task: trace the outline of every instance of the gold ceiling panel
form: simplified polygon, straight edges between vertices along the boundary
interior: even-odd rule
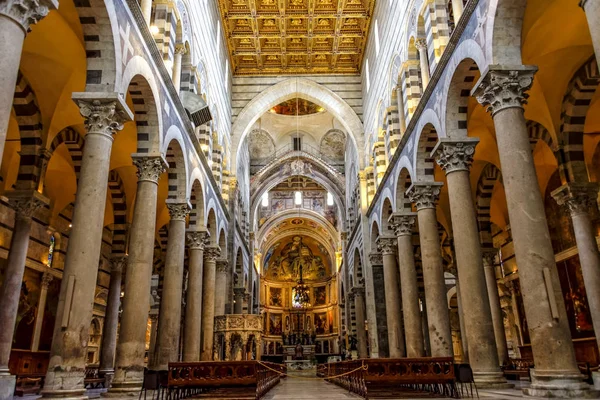
[[[359,74],[375,0],[218,0],[234,72],[235,75],[280,74]]]

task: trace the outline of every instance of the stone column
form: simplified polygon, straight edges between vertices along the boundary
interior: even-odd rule
[[[580,0],[579,4],[585,12],[587,18],[589,31],[591,36],[595,54],[598,64],[600,64],[600,27],[598,21],[600,21],[600,5],[598,1],[594,0]]]
[[[388,333],[389,353],[389,358],[398,358],[405,357],[406,351],[404,340],[404,332],[402,324],[401,305],[401,298],[400,300],[398,269],[396,261],[396,253],[397,243],[394,237],[379,236],[377,240],[377,250],[382,253],[383,260],[386,312]]]
[[[398,255],[404,325],[407,357],[421,357],[425,356],[424,347],[423,332],[421,324],[421,320],[417,279],[417,274],[414,259],[414,250],[412,242],[412,233],[416,220],[416,213],[410,212],[396,213],[391,215],[389,221],[397,237]]]
[[[463,13],[464,6],[463,4],[463,0],[452,0],[452,7],[454,22],[455,27],[458,23]]]
[[[349,294],[351,300],[353,299],[355,303],[355,309],[357,341],[358,358],[367,358],[368,354],[367,339],[365,323],[366,318],[365,301],[365,289],[360,282],[361,286],[354,286]]]
[[[0,160],[2,160],[8,127],[13,104],[13,100],[23,46],[26,34],[32,25],[36,23],[47,15],[49,11],[58,8],[58,0],[5,0],[0,3],[0,54],[3,54],[0,58]]]
[[[153,0],[141,0],[141,4],[140,5],[143,17],[146,22],[149,27],[151,22],[152,6]]]
[[[499,365],[496,344],[484,269],[476,213],[471,190],[469,171],[479,138],[467,138],[457,139],[441,138],[431,153],[446,174],[454,239],[458,277],[461,284],[461,315],[464,320],[470,364],[474,373],[474,380],[480,388],[507,384]]]
[[[91,323],[97,276],[98,261],[100,257],[111,151],[114,133],[123,127],[122,123],[133,119],[133,115],[126,105],[124,97],[117,93],[92,93],[85,92],[72,95],[84,117],[86,130],[85,143],[82,156],[81,167],[69,241],[64,266],[49,364],[42,396],[63,398],[83,396],[85,391],[83,380],[87,355],[88,332]]]
[[[228,264],[228,260],[224,259],[217,259],[216,262],[216,268],[215,291],[215,316],[225,315],[225,307],[227,295],[227,282]],[[239,278],[243,280],[243,277]]]
[[[216,245],[205,246],[204,257],[204,267],[202,299],[202,338],[201,361],[212,361],[213,357],[214,325],[215,307],[215,293],[216,271],[216,261],[221,253],[220,248]]]
[[[464,310],[462,304],[462,299],[460,287],[460,281],[456,278],[456,287],[457,305],[459,321],[459,328],[461,340],[462,361],[469,364],[469,356],[468,343],[466,331],[465,322]]]
[[[11,387],[14,392],[15,377],[10,374],[8,367],[14,332],[28,249],[33,215],[38,209],[47,204],[48,200],[36,191],[28,190],[9,192],[9,201],[15,213],[15,220],[3,283],[0,292],[0,331],[0,399],[7,399],[12,396]]]
[[[452,339],[447,301],[446,290],[436,212],[436,205],[443,184],[438,182],[413,183],[407,192],[411,202],[415,204],[417,210],[425,292],[429,337],[432,357],[453,357]]]
[[[40,290],[40,294],[35,322],[33,338],[32,345],[32,352],[37,352],[39,348],[40,339],[42,326],[45,313],[45,307],[47,298],[47,294],[49,286],[54,277],[49,272],[44,272],[42,275]]]
[[[182,56],[185,54],[186,50],[185,46],[182,44],[176,44],[175,49],[173,66],[172,77],[172,81],[178,94],[180,90],[181,79],[182,65]]]
[[[167,200],[167,206],[170,217],[166,255],[162,296],[160,306],[156,347],[154,351],[154,365],[150,367],[156,370],[167,370],[169,362],[178,361],[181,317],[182,294],[185,248],[185,233],[186,218],[191,208],[188,203],[177,200]]]
[[[397,87],[396,88],[397,103],[399,120],[399,127],[402,135],[405,133],[406,129],[406,120],[404,112],[404,104],[402,88],[400,84],[399,83]]]
[[[424,92],[430,80],[430,75],[428,55],[427,48],[427,43],[425,38],[419,38],[415,40],[415,46],[419,52],[420,69],[421,75],[422,89]]]
[[[108,397],[116,397],[138,393],[141,388],[143,380],[146,333],[150,305],[151,281],[154,252],[158,182],[161,175],[169,167],[163,157],[158,155],[152,156],[145,154],[132,154],[134,164],[137,168],[138,182],[130,236],[128,260],[120,330],[116,356],[114,380],[110,389],[104,395]]]
[[[588,303],[593,325],[597,340],[600,347],[600,256],[594,230],[589,212],[592,207],[597,208],[598,183],[569,183],[551,193],[560,205],[566,206],[571,216],[582,272]]]
[[[183,361],[190,362],[200,361],[201,335],[202,294],[203,264],[205,241],[208,235],[208,231],[203,230],[201,231],[191,231],[187,233],[187,243],[189,250],[189,269],[187,297],[185,315],[184,340]]]
[[[123,270],[127,263],[127,256],[123,255],[115,256],[111,259],[111,271],[106,311],[102,340],[102,344],[99,371],[112,376],[114,373],[114,363],[116,350],[119,312],[121,293],[121,287]]]
[[[152,310],[149,316],[150,324],[150,340],[148,352],[148,365],[154,365],[154,355],[156,347],[158,331],[158,321],[159,317],[158,312],[154,313],[153,314]]]
[[[242,287],[237,287],[239,288],[234,288],[234,298],[235,302],[234,307],[234,314],[242,314],[244,298],[246,294],[246,290]]]
[[[492,251],[483,251],[483,265],[485,273],[487,287],[490,303],[491,314],[493,325],[499,364],[500,366],[508,364],[508,350],[505,329],[498,288],[494,263],[494,260],[497,254],[497,250],[493,249]]]
[[[492,66],[484,73],[472,92],[480,103],[491,112],[494,123],[512,234],[526,314],[528,322],[535,364],[535,369],[531,372],[532,385],[522,391],[529,395],[543,397],[587,397],[590,387],[581,381],[582,377],[577,366],[552,245],[546,219],[543,199],[540,193],[524,115],[523,105],[528,97],[526,93],[532,85],[536,67],[520,66]]]

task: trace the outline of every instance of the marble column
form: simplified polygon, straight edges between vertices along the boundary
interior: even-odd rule
[[[458,23],[463,13],[464,6],[463,4],[463,0],[453,0],[451,1],[452,5],[452,7],[454,22],[455,27]]]
[[[201,361],[213,361],[214,324],[215,306],[216,261],[221,253],[219,246],[215,245],[205,246],[204,255],[204,266],[202,300],[202,338]]]
[[[579,4],[585,12],[587,18],[589,31],[591,36],[595,54],[598,64],[600,64],[600,27],[599,23],[600,19],[600,3],[596,0],[580,0]]]
[[[569,211],[572,221],[583,277],[589,309],[594,329],[600,347],[600,256],[596,239],[596,235],[589,212],[592,207],[597,209],[598,183],[570,183],[552,192],[553,196],[559,204],[564,206]]]
[[[42,275],[40,290],[40,296],[39,296],[37,312],[35,322],[32,345],[32,352],[36,352],[39,350],[39,346],[41,334],[45,312],[45,307],[47,298],[47,294],[48,290],[50,284],[54,278],[53,275],[48,272],[44,272]]]
[[[238,288],[234,288],[234,302],[235,300],[234,309],[234,314],[242,314],[243,310],[244,296],[245,298],[246,293],[246,289],[242,287],[236,287]]]
[[[395,90],[396,90],[397,102],[399,122],[399,127],[402,135],[405,133],[406,129],[406,120],[404,110],[404,102],[402,88],[400,84],[398,84],[398,85]]]
[[[158,183],[160,176],[167,170],[168,165],[161,155],[133,154],[133,163],[137,168],[138,181],[129,244],[129,252],[125,285],[125,291],[115,366],[115,373],[112,386],[104,396],[111,397],[117,397],[127,395],[135,395],[140,391],[143,380],[146,334],[150,303],[152,267],[153,267]]]
[[[402,322],[399,275],[396,259],[396,254],[397,242],[395,237],[379,236],[377,240],[377,249],[382,254],[383,262],[387,326],[388,330],[389,358],[400,358],[406,356],[406,350],[404,340],[404,332]]]
[[[172,76],[172,81],[174,86],[177,93],[179,93],[180,89],[181,82],[182,64],[182,58],[186,51],[185,45],[181,44],[177,44],[175,47],[173,67]]]
[[[494,260],[497,254],[497,250],[495,249],[483,251],[483,265],[485,273],[487,287],[490,303],[490,307],[498,356],[498,361],[500,366],[507,364],[509,360],[503,314],[501,306],[494,263]]]
[[[185,315],[183,361],[188,362],[195,362],[200,360],[201,338],[202,291],[204,249],[206,240],[209,232],[203,229],[202,231],[191,231],[187,233],[187,243],[189,251],[189,265],[188,286]]]
[[[462,304],[462,299],[460,287],[460,282],[457,278],[456,283],[456,289],[457,305],[459,321],[459,326],[461,341],[462,361],[469,364],[469,358],[468,341],[466,332],[464,310]]]
[[[141,7],[142,14],[147,25],[150,26],[151,22],[152,8],[153,0],[141,0],[140,9]]]
[[[154,365],[154,355],[156,347],[158,332],[158,321],[159,317],[158,312],[154,313],[152,311],[149,315],[150,325],[150,339],[148,353],[148,365]]]
[[[215,291],[215,316],[225,315],[225,308],[227,297],[227,276],[229,268],[228,267],[228,260],[224,259],[216,259],[216,268]]]
[[[415,46],[418,50],[419,54],[420,67],[422,87],[422,89],[424,92],[430,80],[430,75],[428,55],[427,48],[427,42],[425,38],[419,38],[415,40]]]
[[[0,57],[0,160],[4,159],[3,154],[10,117],[13,106],[13,101],[24,40],[27,33],[31,27],[47,15],[50,10],[58,9],[58,0],[5,0],[0,3],[0,53],[3,57]]]
[[[151,368],[157,370],[167,370],[169,362],[178,362],[181,315],[182,293],[184,266],[186,223],[186,218],[191,208],[189,204],[180,200],[167,199],[167,205],[170,217],[168,232],[168,238],[165,261],[163,288],[160,306],[157,338],[157,342],[154,352],[154,364]]]
[[[461,316],[464,320],[470,364],[473,370],[475,383],[480,387],[486,387],[502,385],[506,387],[506,381],[500,369],[484,269],[475,207],[472,196],[469,172],[477,144],[480,139],[467,137],[458,139],[441,138],[431,153],[446,175],[456,257],[456,265],[461,287]]]
[[[357,342],[358,358],[368,358],[368,353],[367,338],[365,322],[366,318],[365,301],[365,290],[361,283],[358,284],[361,286],[354,286],[351,290],[350,297],[355,301],[355,312],[356,324]]]
[[[105,374],[114,375],[114,364],[117,341],[118,324],[121,295],[121,287],[123,270],[127,263],[127,255],[118,255],[111,258],[111,270],[109,288],[103,332],[99,371]]]
[[[528,97],[526,93],[532,85],[536,67],[519,65],[515,66],[492,66],[484,73],[472,92],[480,103],[491,112],[494,123],[514,246],[525,310],[528,322],[535,366],[531,373],[532,382],[530,387],[523,389],[525,394],[542,397],[589,397],[589,386],[583,383],[576,361],[559,278],[546,219],[544,203],[539,187],[525,119],[523,105]]]
[[[416,213],[410,212],[404,212],[391,214],[389,221],[397,237],[398,256],[400,277],[402,305],[404,321],[404,330],[405,336],[407,357],[421,357],[425,356],[424,347],[423,333],[421,321],[417,275],[414,258],[414,248],[412,242],[412,234],[416,219]]]
[[[411,202],[415,204],[417,210],[420,241],[426,302],[426,307],[429,337],[432,357],[453,357],[452,339],[442,258],[436,211],[436,205],[443,184],[438,182],[419,182],[412,185],[407,192]]]
[[[124,97],[118,93],[83,93],[73,93],[72,97],[78,105],[83,116],[87,132],[82,157],[80,174],[61,285],[49,363],[42,396],[48,398],[79,398],[84,396],[85,390],[83,380],[87,356],[87,344],[89,337],[89,328],[91,323],[97,278],[97,270],[101,249],[111,152],[114,133],[123,128],[123,123],[133,119],[133,115],[127,106]]]

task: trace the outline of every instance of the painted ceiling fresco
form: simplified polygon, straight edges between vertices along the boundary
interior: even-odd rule
[[[316,240],[308,236],[302,235],[294,235],[283,238],[272,245],[266,253],[264,259],[264,267],[265,275],[268,279],[284,281],[297,281],[300,277],[300,272],[305,281],[315,281],[327,279],[331,272],[331,256],[326,248]]]

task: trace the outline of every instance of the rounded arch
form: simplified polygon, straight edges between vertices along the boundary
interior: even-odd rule
[[[478,35],[485,38],[485,43],[480,43],[481,46],[486,49],[486,58],[489,64],[512,65],[522,65],[521,53],[522,33],[523,21],[527,4],[527,0],[514,0],[510,1],[502,0],[490,0],[487,12],[487,18],[485,26],[485,35]],[[483,11],[478,15],[485,15]]]
[[[237,152],[239,158],[241,152],[237,150],[253,125],[264,112],[274,106],[284,101],[298,97],[304,98],[327,109],[340,121],[352,139],[353,144],[359,153],[359,159],[362,163],[364,150],[363,133],[363,126],[361,120],[350,106],[341,98],[331,90],[312,80],[305,78],[290,78],[270,87],[262,92],[249,102],[239,114],[232,128],[232,149]],[[237,160],[232,160],[232,171],[237,169]]]
[[[353,276],[350,277],[351,281],[351,285],[350,289],[356,285],[360,285],[364,277],[362,257],[357,246],[354,251],[353,263],[354,271]]]
[[[217,226],[216,213],[214,208],[209,205],[206,223],[206,227],[210,235],[209,242],[211,245],[215,245],[218,243],[217,230]]]
[[[203,188],[201,183],[199,179],[194,179],[191,187],[191,191],[188,197],[190,200],[191,208],[189,216],[189,229],[192,231],[199,231],[205,227],[204,210],[204,195]]]
[[[221,252],[221,257],[223,258],[227,258],[227,239],[226,230],[222,226],[219,231],[218,244],[220,248]]]
[[[377,250],[377,246],[376,242],[381,233],[378,221],[377,222],[376,220],[372,222],[370,232],[370,246],[371,244],[370,251],[372,252],[376,252]]]
[[[438,141],[439,123],[437,127],[431,122],[424,122],[419,131],[419,133],[414,154],[415,176],[416,174],[415,181],[430,181],[434,180],[434,159],[431,155],[431,153]]]
[[[184,150],[186,147],[178,127],[172,125],[167,132],[164,142],[167,147],[160,152],[165,155],[168,165],[168,199],[174,199],[183,200],[187,199],[188,187],[187,189],[188,163],[187,155]]]
[[[113,255],[123,255],[127,254],[127,229],[128,225],[127,220],[127,204],[125,188],[122,180],[117,170],[111,170],[109,174],[108,186],[113,212],[113,227],[112,225],[113,234],[111,250]]]
[[[409,169],[410,165],[407,166],[405,161],[405,165],[399,167],[401,168],[396,181],[395,208],[396,212],[407,211],[412,211],[412,204],[407,195],[406,197],[406,192],[412,184],[411,174]]]
[[[477,221],[479,230],[482,249],[488,249],[493,247],[491,224],[491,204],[494,187],[497,182],[502,182],[501,172],[494,164],[488,163],[483,169],[478,180],[476,192],[476,205]]]
[[[381,216],[380,220],[381,228],[381,234],[388,233],[390,234],[393,233],[388,221],[390,217],[393,212],[393,202],[391,196],[386,196],[383,202],[381,210]]]

